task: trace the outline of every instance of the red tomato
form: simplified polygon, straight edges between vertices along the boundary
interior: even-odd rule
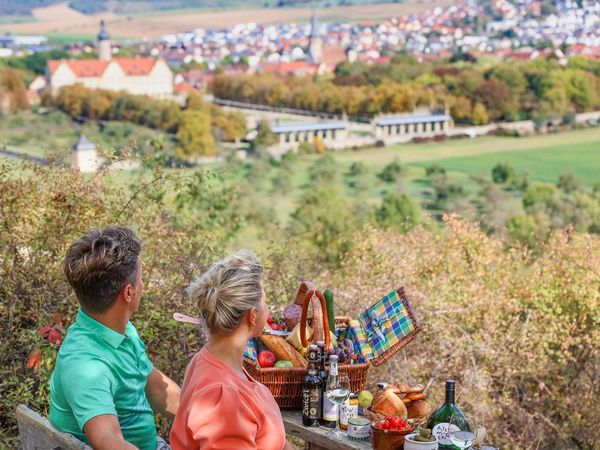
[[[270,326],[272,330],[279,330],[279,328],[277,324],[271,323]]]
[[[270,314],[267,319],[267,323],[269,324],[273,324],[273,322],[274,322],[272,317]]]
[[[258,362],[261,367],[273,367],[275,364],[277,360],[276,355],[272,352],[268,350],[264,350],[258,354]]]

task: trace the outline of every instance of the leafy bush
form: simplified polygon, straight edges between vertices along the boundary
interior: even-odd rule
[[[429,397],[437,405],[443,403],[444,379],[452,377],[457,379],[459,405],[475,412],[489,434],[487,440],[501,448],[558,450],[598,448],[600,415],[597,400],[600,396],[600,294],[595,280],[600,272],[600,239],[593,235],[556,231],[536,256],[522,246],[506,251],[506,243],[497,236],[487,236],[474,225],[452,217],[446,217],[443,232],[437,232],[418,227],[406,235],[366,228],[356,235],[356,246],[345,256],[340,271],[328,272],[316,285],[328,284],[338,295],[338,313],[352,315],[368,306],[397,286],[405,286],[423,330],[416,340],[384,365],[370,372],[369,379],[372,388],[380,379],[400,383],[430,382]]]
[[[394,161],[384,167],[382,171],[378,176],[380,179],[386,182],[395,182],[402,173],[403,172],[403,168],[399,160],[395,159]]]
[[[369,372],[368,387],[381,380],[426,384],[434,404],[443,402],[443,379],[454,376],[458,381],[458,404],[475,411],[488,431],[490,441],[503,448],[556,450],[597,448],[599,443],[600,353],[600,292],[596,283],[600,269],[600,238],[571,230],[553,232],[535,253],[495,235],[487,236],[476,225],[447,216],[442,228],[418,226],[404,235],[392,229],[358,228],[352,208],[334,186],[307,189],[287,230],[264,225],[263,251],[258,252],[266,268],[265,285],[270,304],[276,309],[290,302],[300,279],[312,279],[320,288],[330,287],[336,294],[336,314],[354,316],[397,286],[405,286],[424,330],[415,341],[384,365]],[[225,185],[216,173],[201,171],[164,171],[159,158],[144,162],[144,171],[129,174],[127,184],[118,184],[105,172],[89,178],[65,167],[43,167],[13,162],[0,163],[0,310],[2,337],[0,344],[0,446],[18,448],[14,409],[18,403],[25,403],[46,415],[48,406],[48,379],[56,356],[53,346],[37,334],[40,327],[55,322],[54,313],[63,314],[68,324],[73,322],[78,304],[61,273],[61,261],[68,245],[90,228],[116,223],[133,225],[144,242],[143,256],[145,287],[141,305],[133,318],[154,364],[180,383],[189,358],[201,347],[205,337],[195,328],[170,321],[173,311],[198,314],[181,296],[191,277],[231,250],[239,228],[252,220],[243,207],[245,201],[237,187]],[[537,223],[514,221],[525,237],[536,231]],[[528,191],[531,202],[551,199],[554,193]],[[168,433],[169,424],[161,419],[158,425],[163,436]]]

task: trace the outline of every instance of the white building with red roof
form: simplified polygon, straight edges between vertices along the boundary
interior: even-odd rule
[[[66,60],[48,60],[46,71],[46,82],[51,90],[52,94],[56,94],[61,87],[79,83],[90,89],[103,89],[128,92],[132,94],[145,95],[160,98],[170,97],[173,93],[173,73],[165,61],[161,59],[137,57],[121,58],[112,58],[111,53],[106,51],[108,37],[103,25],[98,37],[99,45],[99,51],[102,55],[102,59]]]

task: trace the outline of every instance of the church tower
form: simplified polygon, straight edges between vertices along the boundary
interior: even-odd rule
[[[316,9],[314,3],[313,4],[311,22],[311,30],[309,40],[309,48],[308,50],[310,62],[317,64],[321,63],[322,55],[322,50],[323,40],[320,34],[318,21],[316,15]]]
[[[100,31],[97,37],[98,41],[97,51],[99,59],[105,61],[110,61],[112,57],[112,52],[110,38],[106,30],[104,20],[100,20]]]

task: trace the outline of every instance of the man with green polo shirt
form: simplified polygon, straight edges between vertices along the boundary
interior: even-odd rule
[[[146,353],[144,344],[129,319],[139,304],[143,286],[140,242],[131,229],[116,226],[100,230],[91,230],[69,248],[64,263],[64,272],[81,306],[74,324],[70,326],[60,350],[50,383],[51,399],[49,420],[57,429],[72,434],[96,449],[131,449],[152,450],[169,448],[162,438],[158,437],[154,417],[154,410],[172,419],[178,407],[180,391],[179,386],[153,366]]]

